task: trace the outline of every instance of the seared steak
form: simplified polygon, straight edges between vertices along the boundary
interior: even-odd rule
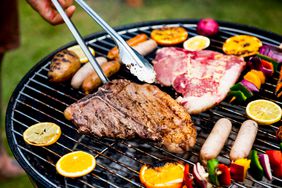
[[[141,85],[125,80],[114,80],[103,86],[95,93],[87,96],[75,103],[69,106],[64,112],[66,119],[71,120],[77,127],[80,132],[94,135],[102,137],[107,137],[127,139],[137,137],[158,142],[165,146],[167,150],[176,153],[183,153],[193,147],[196,141],[196,130],[188,113],[185,108],[180,105],[167,94],[161,91],[158,87],[147,84]]]
[[[155,58],[153,61],[155,71],[158,82],[166,86],[171,86],[179,93],[183,95],[177,98],[178,102],[185,106],[190,114],[197,114],[206,110],[221,102],[226,96],[230,89],[235,83],[239,77],[245,65],[244,59],[231,55],[225,55],[215,51],[205,50],[194,52],[188,51],[182,48],[166,47],[158,50]]]

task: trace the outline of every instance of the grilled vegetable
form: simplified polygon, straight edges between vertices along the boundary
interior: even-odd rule
[[[241,83],[240,82],[236,84],[229,89],[232,91],[241,91],[244,95],[245,96],[247,97],[245,98],[249,98],[253,96],[253,93],[246,87]]]
[[[148,37],[147,36],[146,34],[139,34],[135,36],[136,37],[130,38],[130,39],[126,41],[129,46],[135,46],[140,43],[146,41]],[[110,50],[107,55],[108,58],[110,59],[114,59],[118,58],[119,54],[119,51],[117,47],[116,46]]]
[[[282,49],[281,49],[277,47],[264,44],[259,50],[259,53],[263,55],[267,56],[275,61],[279,63],[282,63]]]
[[[89,94],[90,93],[100,85],[102,84],[102,83],[99,77],[96,72],[93,72],[83,81],[82,86],[82,90],[87,94]],[[110,62],[103,63],[101,66],[102,69],[104,73],[107,77],[109,77],[118,72],[120,68],[120,63],[117,61],[108,61]]]
[[[238,165],[234,163],[231,163],[230,168],[230,173],[233,180],[234,178],[234,180],[239,182],[243,182],[245,178],[244,177],[244,166]]]
[[[276,138],[280,141],[282,141],[282,126],[280,126],[276,132]]]
[[[258,88],[251,82],[248,81],[244,79],[241,81],[242,86],[243,85],[247,88],[249,88],[247,89],[253,92],[259,92]]]
[[[209,184],[207,180],[207,178],[209,174],[207,173],[206,172],[203,166],[198,162],[193,166],[193,176],[195,180],[195,184],[199,187],[203,188],[207,188]]]
[[[253,177],[258,180],[262,180],[262,179],[264,172],[263,173],[263,168],[260,163],[258,155],[256,150],[252,150],[250,156],[251,161],[250,168],[250,172]]]
[[[223,164],[219,164],[218,167],[218,171],[222,173],[218,176],[218,178],[221,186],[222,185],[227,186],[231,185],[231,176],[229,167]]]
[[[228,93],[228,97],[231,99],[229,100],[231,104],[231,102],[236,102],[241,103],[245,101],[246,99],[247,101],[247,98],[242,91],[231,91]]]
[[[185,164],[184,175],[184,182],[186,186],[186,188],[193,188],[192,182],[193,184],[193,178],[189,171],[189,165],[187,164]]]
[[[243,177],[240,178],[244,178],[240,180],[243,181],[244,181],[245,177],[246,179],[247,171],[250,167],[251,160],[246,159],[244,158],[240,158],[242,159],[238,159],[233,163],[235,164],[243,167],[244,169],[243,173]],[[232,174],[231,175],[232,177]]]
[[[207,165],[209,176],[210,182],[217,186],[221,185],[219,183],[217,172],[218,160],[216,159],[212,159],[207,161]]]
[[[51,62],[50,69],[48,73],[48,77],[51,82],[63,82],[69,80],[76,72],[80,67],[81,65],[79,58],[75,53],[67,50],[63,50],[63,51],[58,52],[54,57]]]
[[[282,67],[281,65],[280,71],[280,75],[276,86],[275,93],[278,98],[280,98],[282,95]]]
[[[261,88],[261,80],[257,74],[253,72],[251,72],[251,71],[247,73],[244,77],[244,79],[252,83],[259,89]]]
[[[151,38],[157,42],[158,44],[168,46],[175,45],[183,42],[187,39],[188,35],[188,32],[182,27],[164,27],[162,28],[153,30],[151,33]]]
[[[210,18],[206,18],[201,20],[200,20],[197,25],[197,33],[201,35],[208,36],[213,36],[217,34],[219,30],[219,26],[217,22],[214,19]]]
[[[264,73],[261,71],[256,70],[252,69],[253,70],[249,71],[257,75],[259,78],[261,82],[261,84],[264,84],[266,79]]]
[[[267,154],[259,154],[259,160],[262,167],[263,167],[264,173],[267,178],[267,179],[272,180],[272,174],[270,165],[269,158]]]
[[[231,37],[226,40],[223,45],[223,50],[226,54],[230,54],[239,56],[244,57],[250,56],[256,54],[261,46],[262,46],[262,42],[257,38],[252,36],[244,35],[237,35],[232,37]]]
[[[277,71],[278,67],[278,63],[274,60],[269,57],[258,53],[257,56],[260,57],[260,58],[265,60],[273,64],[274,72]]]
[[[257,56],[253,56],[252,58],[251,56],[248,62],[249,67],[252,69],[259,70],[257,71],[262,71],[264,75],[268,77],[273,75],[274,71],[273,64],[265,60],[260,58]]]
[[[282,178],[282,152],[278,150],[267,150],[266,153],[268,155],[271,167],[273,171],[273,173],[276,177],[281,178]]]

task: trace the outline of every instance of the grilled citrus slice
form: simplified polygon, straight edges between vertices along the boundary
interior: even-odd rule
[[[144,184],[146,188],[178,188],[182,187],[182,185],[184,177],[184,165],[177,163],[172,162],[168,162],[161,166],[155,167],[151,167],[147,165],[143,165],[141,168],[139,176],[140,177],[140,181]]]
[[[61,128],[57,125],[53,123],[47,122],[41,122],[43,123],[38,123],[28,128],[23,134],[23,138],[25,142],[31,145],[38,146],[48,146],[55,143],[59,138],[61,134]]]
[[[175,45],[183,42],[187,39],[188,35],[188,33],[184,28],[180,27],[164,27],[162,28],[153,30],[151,33],[151,38],[157,42],[158,44],[168,46]]]
[[[96,161],[94,157],[90,154],[82,151],[76,151],[67,154],[61,157],[56,164],[56,169],[59,174],[63,176],[72,178],[79,177],[83,176],[89,173],[94,169],[96,165]]]
[[[68,49],[68,50],[74,52],[79,58],[81,63],[85,63],[88,62],[88,59],[84,53],[79,45],[75,45],[77,46],[73,46],[69,48]],[[90,51],[92,54],[93,55],[95,55],[95,51],[90,47],[88,47]]]
[[[198,35],[200,36],[195,36],[191,38],[190,38],[183,43],[184,50],[185,49],[191,51],[197,51],[202,50],[206,48],[210,45],[210,41],[209,38],[208,38],[204,36]]]
[[[256,100],[249,103],[246,108],[246,112],[249,118],[250,118],[262,125],[269,125],[279,121],[280,120],[282,115],[282,111],[281,109],[278,105],[273,102],[267,100],[259,99],[261,100]]]
[[[223,51],[227,54],[235,55],[239,56],[244,57],[250,56],[256,54],[261,46],[262,46],[262,42],[257,38],[252,36],[246,35],[237,35],[232,37],[231,37],[226,40],[223,45]]]

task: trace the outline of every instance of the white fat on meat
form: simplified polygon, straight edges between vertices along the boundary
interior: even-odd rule
[[[226,96],[230,89],[238,79],[246,63],[239,57],[228,55],[224,55],[218,52],[208,50],[204,50],[197,52],[191,52],[181,48],[167,47],[158,50],[155,60],[153,62],[158,82],[166,86],[173,86],[176,91],[183,95],[177,98],[177,101],[186,107],[189,113],[194,114],[200,113],[208,109],[221,102]]]

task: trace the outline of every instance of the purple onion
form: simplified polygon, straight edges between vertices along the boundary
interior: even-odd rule
[[[219,26],[217,22],[214,19],[210,18],[204,18],[206,19],[202,19],[198,22],[197,27],[197,33],[201,35],[208,36],[213,36],[217,34],[219,30]]]
[[[282,63],[282,49],[279,48],[274,46],[266,45],[264,45],[259,49],[259,53],[263,55],[267,56],[279,63]]]
[[[260,70],[261,68],[261,63],[262,65],[261,60],[258,56],[252,56],[254,57],[250,57],[248,62],[247,65],[252,69]]]
[[[243,85],[248,89],[251,91],[255,92],[259,92],[259,89],[252,83],[244,79],[241,81],[242,85]]]

